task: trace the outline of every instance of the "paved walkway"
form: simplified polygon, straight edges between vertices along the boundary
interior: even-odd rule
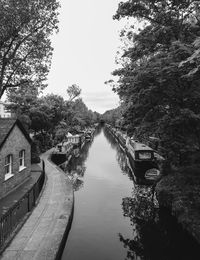
[[[49,161],[47,160],[51,150],[48,151],[40,157],[45,161],[45,169],[47,177],[47,182],[39,202],[38,204],[19,232],[15,237],[8,248],[4,252],[0,259],[5,260],[32,260],[30,259],[39,260],[52,260],[57,258],[60,246],[63,239],[70,227],[70,223],[73,213],[73,205],[74,201],[73,194],[73,189],[69,180],[59,168]]]

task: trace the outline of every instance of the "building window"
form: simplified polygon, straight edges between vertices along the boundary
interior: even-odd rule
[[[12,174],[12,168],[13,158],[12,154],[10,154],[6,156],[5,161],[5,180],[6,180],[13,176],[15,174]]]
[[[19,170],[21,170],[25,168],[25,150],[21,150],[19,153]]]

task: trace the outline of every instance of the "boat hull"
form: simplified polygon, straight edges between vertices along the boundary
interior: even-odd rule
[[[141,161],[135,160],[129,151],[127,151],[127,154],[131,168],[132,168],[132,173],[133,171],[135,181],[139,184],[139,183],[143,184],[150,184],[156,181],[157,180],[159,176],[155,176],[154,178],[150,179],[151,178],[146,178],[146,172],[151,169],[155,169],[159,170],[157,162],[153,161]]]

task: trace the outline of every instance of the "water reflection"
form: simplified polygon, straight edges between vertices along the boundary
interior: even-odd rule
[[[132,192],[132,197],[126,197],[122,199],[122,207],[124,215],[125,217],[129,216],[131,221],[135,220],[136,219],[140,219],[145,221],[154,220],[155,216],[156,216],[157,208],[155,207],[154,196],[150,187],[143,187],[135,185]]]
[[[94,134],[94,138],[95,137],[100,134],[102,130],[102,126],[100,125],[98,125],[95,130]]]
[[[184,233],[181,227],[177,223],[175,219],[166,211],[155,206],[155,199],[151,189],[151,187],[144,187],[135,185],[132,192],[132,197],[126,197],[122,199],[122,209],[125,217],[129,218],[131,226],[132,226],[133,234],[131,239],[119,232],[119,239],[127,250],[127,255],[125,259],[154,260],[175,260],[179,259],[183,260],[190,259],[199,259],[195,257],[200,253],[198,245],[188,235]]]
[[[116,150],[116,158],[121,169],[123,174],[128,175],[129,179],[133,181],[134,180],[133,175],[133,173],[131,171],[128,156],[127,158],[126,154],[118,144],[113,136],[108,130],[104,129],[104,135],[109,143],[110,143],[111,147]]]
[[[102,133],[100,127],[95,134],[99,135],[94,142],[88,142],[84,147],[80,154],[80,158],[74,158],[69,164],[66,170],[68,175],[74,178],[74,189],[80,191],[75,194],[76,201],[74,218],[71,233],[65,248],[62,258],[64,260],[79,260],[83,259],[94,260],[102,260],[106,259],[113,260],[178,260],[195,259],[193,253],[197,252],[188,240],[185,240],[183,233],[167,212],[160,211],[153,195],[151,186],[143,186],[135,184],[128,163],[126,155],[116,142],[114,138],[106,129]],[[83,177],[86,181],[84,186]],[[92,144],[91,150],[89,151]]]
[[[144,246],[142,239],[142,233],[140,229],[143,223],[149,223],[156,222],[158,216],[157,213],[158,212],[157,205],[151,186],[145,186],[137,185],[134,181],[132,169],[131,169],[128,158],[125,153],[117,143],[115,139],[110,132],[104,130],[104,134],[110,144],[112,148],[116,149],[117,153],[116,158],[119,164],[121,169],[124,174],[128,175],[129,179],[133,181],[133,185],[131,197],[126,197],[122,198],[122,209],[124,217],[130,218],[130,222],[133,230],[133,235],[131,239],[124,236],[120,233],[118,234],[120,242],[122,242],[125,249],[127,249],[127,254],[125,259],[135,259],[137,260],[144,259],[144,253],[146,249]]]
[[[199,256],[199,248],[197,244],[189,238],[177,224],[174,218],[171,217],[168,212],[160,212],[154,219],[150,220],[138,218],[137,215],[135,218],[135,210],[132,211],[133,208],[132,205],[130,210],[125,209],[126,215],[130,218],[133,231],[133,235],[132,239],[128,238],[120,233],[119,238],[122,243],[127,250],[127,255],[125,259],[129,259],[133,260],[138,259],[147,260],[173,260],[200,259],[196,256]]]
[[[88,156],[89,150],[92,144],[94,139],[89,140],[91,141],[86,141],[85,146],[84,144],[83,148],[76,148],[74,151],[75,156],[73,156],[69,162],[67,161],[60,165],[60,166],[62,169],[67,175],[71,181],[72,182],[74,191],[78,191],[79,189],[83,188],[84,184],[84,179],[83,181],[84,174],[86,170],[85,161],[87,160]],[[94,137],[100,134],[102,127],[98,126],[95,131],[94,133]]]
[[[78,191],[79,189],[83,188],[84,184],[84,179],[83,181],[84,174],[86,170],[85,162],[87,159],[89,151],[89,149],[92,144],[93,140],[87,142],[86,143],[82,149],[78,148],[76,148],[80,150],[78,151],[77,149],[77,154],[79,154],[79,156],[74,157],[66,164],[62,164],[61,167],[66,173],[72,182],[74,191]]]
[[[157,201],[152,187],[139,185],[133,182],[133,185],[131,197],[124,197],[121,204],[124,217],[129,218],[132,230],[132,236],[131,238],[121,233],[118,234],[119,240],[127,251],[125,260],[175,260],[198,259],[197,254],[199,257],[199,246],[188,235],[184,233],[180,226],[178,226],[176,220],[168,212],[159,209]],[[133,178],[133,173],[129,164],[129,161],[124,151],[120,147],[111,133],[105,130],[104,134],[112,148],[116,149],[117,153],[117,160],[123,173],[127,174],[131,180]]]
[[[149,223],[150,227],[155,220],[156,223],[157,215],[157,210],[154,206],[153,198],[152,193],[150,188],[143,188],[135,185],[132,193],[132,197],[126,197],[122,199],[122,205],[123,215],[129,219],[133,230],[133,235],[131,239],[124,236],[120,233],[119,235],[119,239],[124,245],[127,250],[127,257],[124,259],[144,259],[144,253],[147,249],[147,247],[144,243],[143,238],[143,233],[146,239],[146,236],[144,230],[142,230],[146,223]],[[149,237],[150,239],[146,241],[152,241],[152,237]]]

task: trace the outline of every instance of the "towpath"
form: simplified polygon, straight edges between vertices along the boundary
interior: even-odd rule
[[[47,178],[46,183],[39,201],[30,216],[4,252],[0,259],[5,260],[23,260],[32,259],[36,260],[55,259],[59,257],[61,247],[66,236],[70,228],[73,211],[73,202],[74,204],[73,189],[71,183],[62,171],[58,167],[48,160],[51,150],[49,150],[41,156],[45,163],[45,169]]]

